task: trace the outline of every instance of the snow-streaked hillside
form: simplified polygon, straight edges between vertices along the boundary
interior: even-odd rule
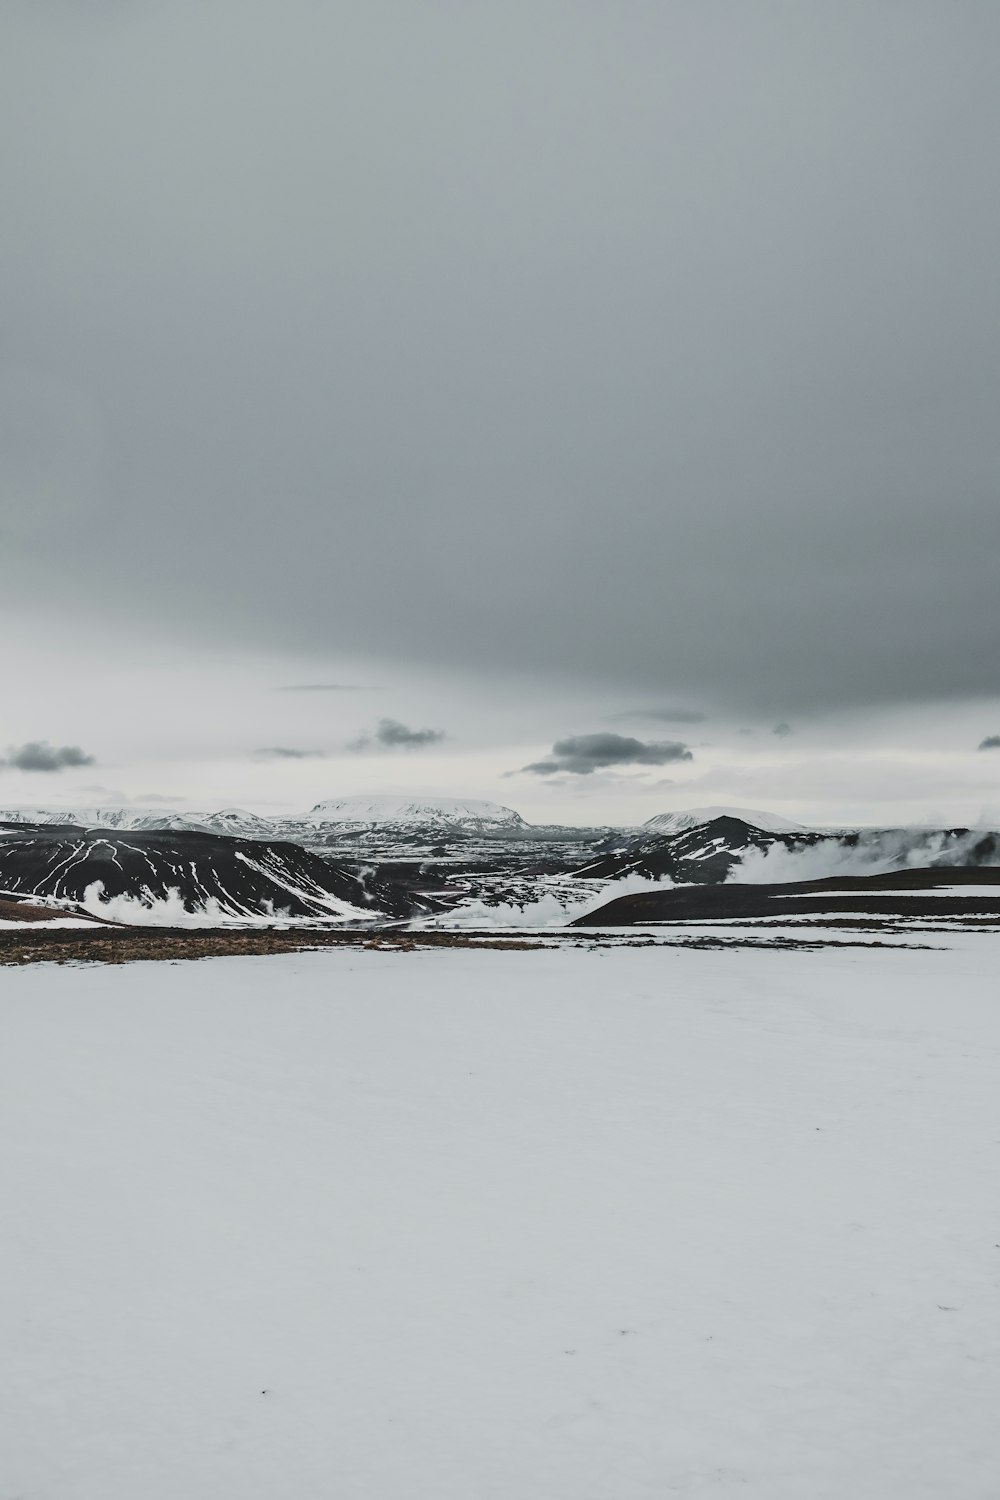
[[[340,824],[352,828],[387,825],[468,829],[477,832],[523,828],[525,822],[515,810],[487,800],[438,798],[414,800],[400,797],[381,797],[354,796],[318,803],[301,821],[317,824]]]
[[[705,806],[664,813],[654,816],[641,825],[642,832],[669,834],[700,826],[721,817],[739,820],[755,828],[771,832],[805,832],[804,825],[792,822],[773,813],[752,809],[721,806]]]
[[[206,918],[290,917],[365,920],[408,913],[413,907],[409,895],[379,880],[360,876],[291,842],[221,837],[204,831],[75,829],[51,825],[0,829],[0,891],[84,904],[88,909],[114,918],[132,916],[166,924],[189,913]]]
[[[742,952],[343,952],[177,964],[5,970],[0,991],[4,1274],[0,1281],[0,1335],[10,1375],[0,1407],[3,1495],[70,1500],[471,1500],[659,1500],[670,1495],[728,1500],[984,1500],[995,1493],[1000,1363],[995,1141],[1000,1131],[994,1060],[1000,1047],[996,937],[970,934],[949,951]]]

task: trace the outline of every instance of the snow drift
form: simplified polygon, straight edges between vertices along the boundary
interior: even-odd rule
[[[988,867],[1000,865],[1000,835],[980,830],[936,830],[905,828],[890,830],[864,830],[846,835],[825,835],[810,844],[772,843],[768,848],[750,848],[732,868],[727,879],[735,882],[770,884],[816,880],[835,875],[870,875],[918,867]]]

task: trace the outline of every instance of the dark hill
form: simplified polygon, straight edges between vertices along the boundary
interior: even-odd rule
[[[691,886],[625,895],[574,921],[574,926],[626,926],[651,923],[694,922],[768,918],[776,921],[791,916],[836,914],[841,915],[929,918],[964,916],[1000,918],[1000,868],[937,868],[910,869],[870,876],[838,877],[776,885],[737,884]],[[982,887],[991,887],[996,893],[981,894]],[[972,892],[965,894],[961,887],[972,887]],[[946,889],[950,894],[934,894]]]
[[[789,850],[805,848],[823,841],[826,836],[818,832],[768,832],[735,817],[721,816],[704,823],[672,833],[642,834],[621,847],[575,870],[573,874],[586,879],[616,879],[632,873],[654,879],[668,878],[681,883],[718,883],[726,880],[731,871],[750,850],[764,852],[778,844]]]
[[[294,917],[362,918],[370,913],[404,917],[414,910],[413,898],[399,886],[367,880],[289,842],[244,839],[193,831],[128,831],[90,830],[64,825],[0,824],[0,891],[80,902],[91,885],[100,881],[105,898],[126,895],[148,904],[177,892],[186,911],[196,912],[215,902],[224,915],[233,917],[284,914]]]

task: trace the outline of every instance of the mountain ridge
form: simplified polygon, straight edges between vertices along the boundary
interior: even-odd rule
[[[788,820],[781,816],[761,810],[727,806],[702,806],[657,814],[644,822],[640,828],[654,832],[672,833],[706,824],[720,818],[727,818],[738,821],[766,832],[789,832],[803,833],[811,831],[805,825]]]
[[[322,800],[304,812],[264,815],[235,806],[213,811],[131,806],[14,807],[0,810],[0,823],[52,825],[129,830],[207,831],[241,837],[276,838],[285,830],[305,827],[354,829],[417,828],[464,829],[474,832],[539,832],[541,837],[558,830],[584,833],[594,828],[636,836],[676,832],[709,822],[719,816],[730,816],[767,832],[808,832],[805,826],[761,810],[723,807],[698,807],[657,814],[641,824],[532,824],[514,809],[489,799],[467,798],[352,795]]]

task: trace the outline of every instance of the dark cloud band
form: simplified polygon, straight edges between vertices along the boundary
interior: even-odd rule
[[[213,643],[335,660],[347,644],[381,661],[614,686],[616,702],[690,701],[769,724],[806,709],[991,695],[996,689],[1000,342],[1000,204],[985,143],[1000,138],[1000,4],[940,4],[641,4],[588,0],[585,27],[571,4],[419,5],[420,68],[385,28],[393,6],[203,0],[197,5],[36,3],[4,6],[0,74],[5,124],[0,282],[6,291],[0,388],[0,598],[80,625],[101,614]],[[346,692],[303,670],[302,694]],[[73,120],[74,152],[42,121]]]
[[[43,741],[26,742],[20,747],[9,747],[7,758],[0,760],[0,767],[5,766],[27,772],[55,773],[68,768],[81,767],[95,764],[95,758],[85,752],[78,746],[52,746]]]
[[[387,750],[401,749],[412,750],[423,748],[439,742],[446,738],[445,731],[431,728],[413,729],[393,718],[382,718],[372,733],[364,735],[352,742],[349,748],[358,752],[379,748]]]
[[[634,738],[608,733],[597,733],[565,738],[554,743],[551,756],[542,761],[531,763],[521,768],[523,772],[547,777],[563,772],[587,776],[596,770],[612,766],[634,765],[657,766],[679,761],[689,761],[694,758],[689,748],[681,742],[644,742]]]
[[[323,758],[323,751],[280,746],[259,748],[253,752],[255,759],[300,759]]]

